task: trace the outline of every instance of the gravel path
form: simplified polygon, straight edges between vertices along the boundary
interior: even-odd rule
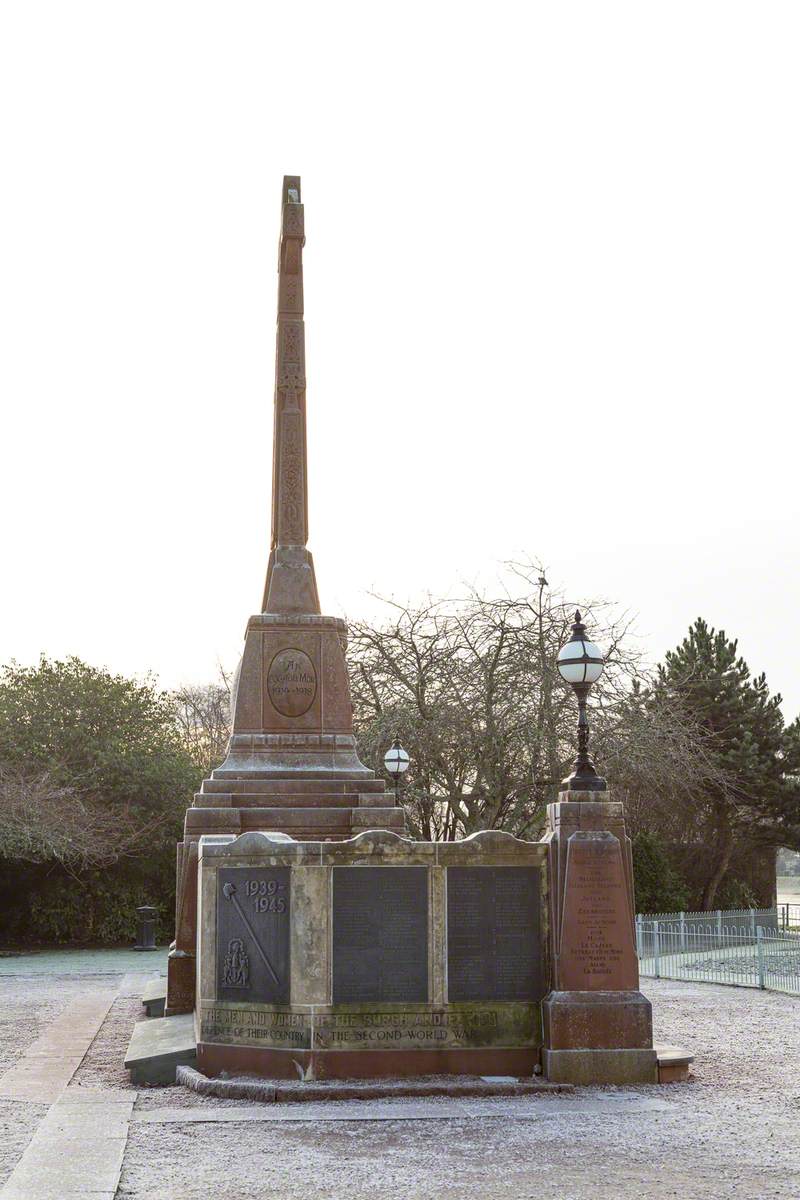
[[[301,1120],[239,1123],[135,1121],[130,1127],[118,1197],[139,1200],[364,1200],[519,1200],[548,1193],[552,1200],[639,1200],[643,1198],[797,1200],[800,1184],[800,999],[736,988],[646,980],[644,989],[653,1001],[657,1040],[686,1046],[697,1055],[692,1082],[659,1088],[579,1090],[565,1114],[565,1097],[500,1098],[480,1102],[495,1107],[498,1115],[458,1119],[320,1121],[322,1106],[290,1106]],[[92,986],[90,980],[0,979],[4,1018],[0,1024],[0,1062],[8,1065],[80,987]],[[143,1011],[134,995],[120,995],[73,1080],[73,1086],[130,1087],[120,1064],[133,1024]],[[174,1088],[139,1089],[133,1116],[168,1109],[253,1109],[246,1101],[224,1101]],[[43,1114],[42,1106],[17,1104],[0,1106],[0,1139],[6,1122],[1,1165],[18,1157]],[[609,1100],[612,1095],[629,1100],[619,1110],[581,1113],[584,1100]],[[357,1110],[367,1118],[381,1107],[395,1100],[362,1102]],[[656,1099],[664,1106],[656,1111],[636,1111],[643,1098]]]

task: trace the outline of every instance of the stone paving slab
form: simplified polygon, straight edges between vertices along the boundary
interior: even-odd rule
[[[427,1102],[355,1102],[337,1101],[326,1107],[318,1103],[311,1105],[243,1105],[239,1107],[165,1108],[132,1113],[131,1124],[172,1124],[262,1122],[362,1122],[489,1119],[534,1121],[555,1117],[589,1117],[606,1116],[625,1117],[629,1115],[673,1111],[670,1102],[637,1095],[584,1100],[579,1098],[563,1101],[553,1098],[544,1098],[526,1103],[476,1102],[470,1100]]]
[[[82,1109],[86,1106],[122,1104],[129,1104],[133,1093],[128,1089],[110,1088],[99,1090],[81,1086],[72,1086],[61,1095],[59,1106],[61,1111],[66,1111],[72,1108],[78,1108]]]
[[[113,1200],[118,1185],[135,1093],[130,1093],[124,1101],[102,1092],[77,1096],[83,1089],[75,1088],[66,1090],[48,1111],[0,1194],[3,1200],[70,1200],[74,1197],[101,1197]]]
[[[0,1079],[0,1098],[49,1103],[54,1102],[68,1085],[105,1018],[116,995],[116,991],[101,991],[73,999],[59,1016]]]
[[[88,1134],[88,1140],[93,1140],[99,1137],[106,1138],[127,1137],[130,1111],[130,1106],[125,1104],[95,1105],[90,1106],[80,1105],[62,1108],[57,1104],[48,1116],[48,1128],[54,1136],[58,1134],[71,1139]]]

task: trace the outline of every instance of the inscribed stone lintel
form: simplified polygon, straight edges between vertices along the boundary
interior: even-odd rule
[[[270,1049],[442,1049],[478,1046],[528,1046],[535,1040],[539,1017],[537,1003],[469,1006],[448,1010],[425,1005],[354,1007],[344,1011],[298,1012],[287,1007],[267,1010],[254,1005],[234,1005],[221,1002],[203,1002],[201,1006],[201,1040],[211,1043],[233,1044]]]
[[[569,836],[568,843],[558,967],[558,987],[562,990],[636,990],[639,985],[637,960],[633,938],[632,917],[620,840],[609,832],[579,831]]]

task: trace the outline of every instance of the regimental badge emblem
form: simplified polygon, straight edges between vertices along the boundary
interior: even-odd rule
[[[239,937],[229,940],[228,951],[224,960],[222,979],[223,986],[248,988],[250,971],[249,958],[245,951],[244,942]]]

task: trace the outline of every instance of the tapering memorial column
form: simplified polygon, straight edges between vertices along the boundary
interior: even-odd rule
[[[300,179],[287,176],[284,180],[280,247],[274,421],[272,511],[272,542],[262,609],[269,613],[320,613],[320,607],[312,557],[308,550],[308,519],[304,302],[302,254],[304,242],[304,212],[300,197]]]
[[[278,294],[272,488],[272,540],[261,612],[249,618],[232,700],[232,732],[225,761],[205,780],[186,815],[184,839],[178,846],[176,940],[168,962],[167,1015],[194,1009],[197,930],[197,844],[202,834],[238,834],[254,830],[279,832],[305,840],[340,840],[368,829],[405,830],[403,811],[384,792],[384,782],[360,762],[356,751],[345,654],[347,627],[341,618],[321,614],[313,560],[308,548],[308,493],[303,273],[304,217],[299,177],[287,176],[283,181]]]

